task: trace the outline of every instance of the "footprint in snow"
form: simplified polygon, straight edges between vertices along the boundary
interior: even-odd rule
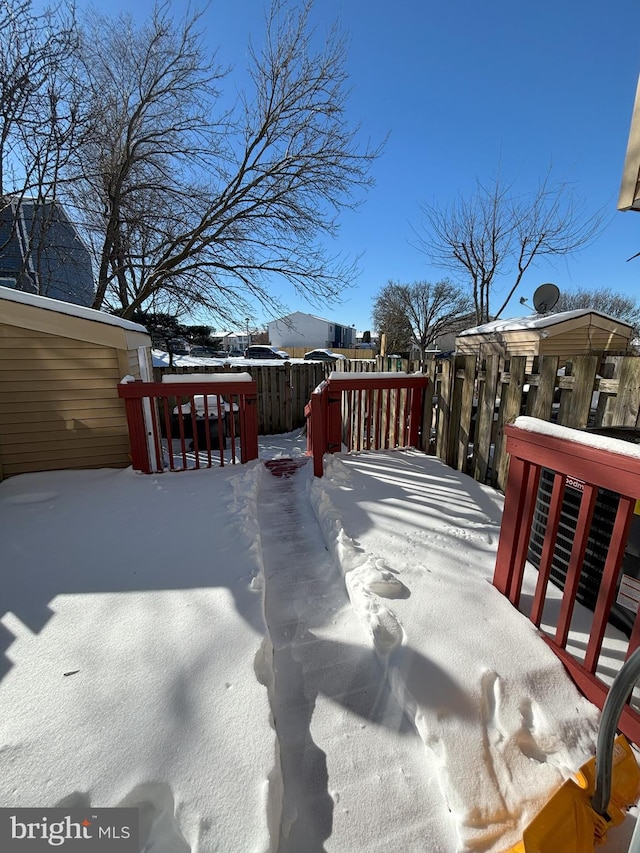
[[[483,723],[491,742],[494,747],[505,741],[507,734],[501,722],[500,715],[500,708],[502,700],[502,684],[499,676],[496,672],[491,670],[484,673],[481,680],[481,712]]]
[[[522,725],[516,736],[516,741],[521,752],[527,757],[539,763],[547,763],[558,750],[559,745],[557,737],[544,731],[546,721],[538,705],[527,697],[520,705],[520,711],[522,719]]]
[[[383,655],[387,655],[402,642],[403,634],[403,630],[394,614],[385,607],[381,607],[369,617],[369,624],[376,650]]]
[[[374,561],[373,566],[365,567],[363,573],[363,580],[365,588],[370,592],[380,597],[391,599],[407,598],[411,595],[409,589],[396,576],[398,572],[390,568],[382,558],[379,558]]]
[[[408,598],[411,595],[409,589],[396,577],[389,572],[381,572],[379,576],[368,581],[366,585],[368,590],[378,596],[390,599]]]

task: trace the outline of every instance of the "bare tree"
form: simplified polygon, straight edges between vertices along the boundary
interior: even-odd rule
[[[577,309],[590,309],[606,314],[633,326],[638,335],[640,331],[640,304],[637,298],[616,292],[609,287],[604,287],[590,289],[579,287],[571,291],[562,292],[551,313],[555,313]]]
[[[175,23],[168,4],[157,6],[147,23],[138,29],[127,15],[114,21],[94,15],[83,37],[84,84],[92,96],[90,129],[77,149],[75,176],[82,184],[83,214],[96,252],[98,277],[95,308],[107,307],[129,317],[141,306],[175,314],[198,306],[226,319],[246,315],[256,303],[272,311],[280,307],[272,294],[272,280],[279,277],[316,303],[334,300],[355,275],[354,263],[331,256],[325,243],[337,233],[339,212],[356,204],[358,192],[370,184],[369,167],[379,152],[358,142],[359,128],[350,126],[346,118],[346,42],[335,29],[319,49],[309,23],[310,3],[293,12],[284,1],[276,0],[268,16],[263,47],[250,47],[252,92],[241,94],[235,105],[223,113],[217,91],[226,75],[203,51],[198,12]]]
[[[56,201],[74,142],[82,124],[75,83],[78,44],[73,8],[62,4],[38,13],[34,11],[31,1],[13,2],[0,0],[0,251],[5,255],[3,269],[15,275],[20,287],[44,293],[59,286],[74,288],[66,279],[84,276],[87,294],[70,293],[72,301],[85,301],[92,287],[91,270],[77,260],[83,247],[72,239],[74,232]]]
[[[585,215],[584,206],[576,197],[571,186],[566,183],[552,184],[550,170],[533,192],[521,195],[514,194],[513,185],[505,184],[499,175],[486,185],[478,181],[475,194],[468,196],[460,195],[450,206],[422,205],[425,220],[418,234],[419,246],[433,263],[451,271],[470,285],[478,323],[499,318],[512,297],[529,267],[537,262],[571,254],[589,245],[598,234],[601,223],[601,214]],[[496,311],[492,308],[491,299],[498,283],[509,278],[506,295]]]
[[[20,2],[0,0],[0,195],[15,194],[43,193],[54,184],[58,176],[57,166],[63,151],[68,150],[68,135],[78,119],[70,114],[69,93],[69,65],[73,63],[77,45],[73,12],[61,6],[38,14],[33,11],[31,0]]]
[[[413,338],[413,331],[407,314],[403,306],[395,296],[395,288],[403,287],[390,282],[382,288],[375,300],[372,309],[372,318],[373,324],[381,338],[383,334],[386,339],[386,352],[391,353],[405,354],[410,351]]]
[[[406,351],[412,342],[420,349],[420,356],[423,361],[427,350],[445,333],[459,329],[461,319],[472,311],[472,300],[464,290],[447,279],[434,284],[427,281],[421,281],[410,284],[403,284],[389,281],[382,289],[376,298],[373,309],[373,321],[380,331],[385,332],[390,346],[392,341],[396,343],[395,349]]]

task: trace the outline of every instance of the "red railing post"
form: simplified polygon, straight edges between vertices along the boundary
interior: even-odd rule
[[[573,543],[566,575],[556,634],[556,643],[562,648],[566,647],[582,567],[589,537],[597,493],[597,489],[591,485],[585,484],[576,525],[576,535]]]
[[[411,447],[419,447],[420,430],[423,408],[427,387],[418,388],[416,387],[412,389],[410,410],[409,413],[409,433],[408,442]]]
[[[533,465],[525,465],[525,479],[522,485],[525,493],[519,532],[512,577],[509,589],[509,598],[516,607],[519,603],[528,551],[528,547],[540,477],[540,467]]]
[[[327,452],[333,453],[340,452],[342,445],[342,423],[341,410],[342,394],[331,390],[331,379],[327,380],[326,401],[327,442]]]
[[[241,462],[244,463],[258,458],[258,425],[257,398],[255,394],[243,396],[240,400],[240,427],[241,449]],[[233,411],[230,416],[233,417]]]
[[[504,503],[504,507],[498,545],[493,583],[502,594],[509,597],[516,568],[516,556],[520,537],[524,535],[522,528],[526,496],[524,485],[527,479],[528,467],[522,459],[512,456],[510,460]]]
[[[151,469],[144,418],[142,396],[138,397],[130,397],[125,399],[125,408],[129,433],[132,465],[133,469],[147,474],[151,473]]]
[[[538,578],[530,618],[536,627],[540,627],[544,607],[546,591],[551,569],[561,512],[566,480],[564,475],[556,474],[554,478],[547,522],[546,534],[544,538],[540,564],[538,568]]]
[[[308,437],[308,446],[310,441],[313,460],[314,476],[323,477],[323,460],[324,454],[327,450],[327,402],[328,398],[326,382],[323,382],[312,394],[309,406],[310,412],[311,433]]]

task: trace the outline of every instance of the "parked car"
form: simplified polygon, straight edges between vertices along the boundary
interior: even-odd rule
[[[239,349],[232,349],[228,351],[227,356],[230,357],[244,357],[244,351]]]
[[[193,346],[191,348],[190,355],[194,357],[217,357],[221,354],[211,347],[203,346]]]
[[[264,345],[250,345],[244,352],[244,357],[248,359],[279,359],[281,360],[290,359],[290,355],[285,351],[280,350],[276,347]]]
[[[329,361],[335,362],[341,360],[346,360],[344,355],[335,353],[328,349],[316,349],[304,354],[304,360]]]

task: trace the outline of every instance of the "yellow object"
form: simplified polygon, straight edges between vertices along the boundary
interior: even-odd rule
[[[508,853],[593,853],[596,845],[603,842],[609,829],[623,821],[629,808],[636,803],[640,795],[640,771],[634,754],[624,735],[619,735],[615,740],[613,753],[611,795],[606,817],[600,815],[592,808],[591,799],[595,791],[596,773],[595,769],[596,761],[595,757],[586,762],[574,777],[566,781],[537,814],[524,831],[522,840],[509,849]]]

